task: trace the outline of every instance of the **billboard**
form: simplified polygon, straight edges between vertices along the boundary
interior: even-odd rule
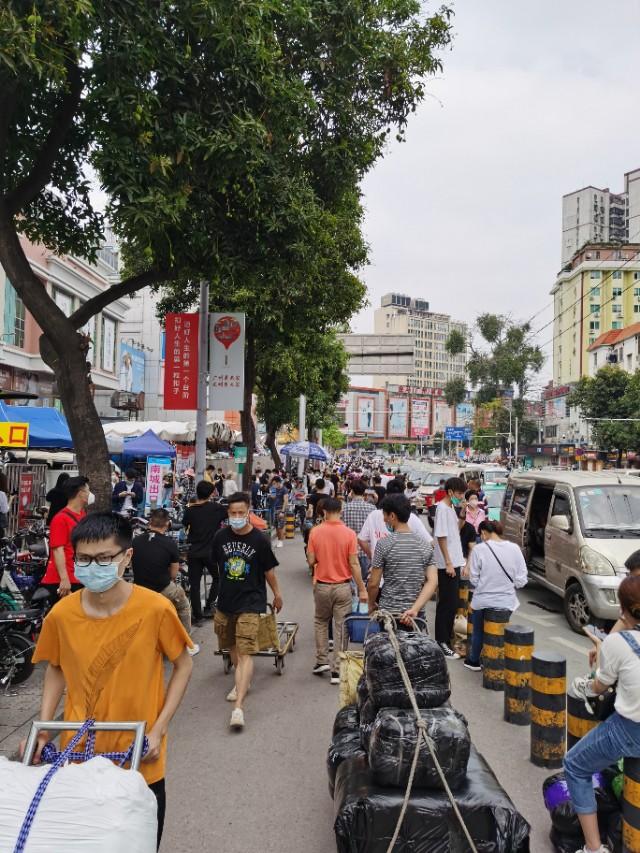
[[[434,400],[434,432],[439,433],[443,432],[445,428],[452,425],[451,408],[445,400],[436,399],[438,400]]]
[[[197,408],[198,394],[198,340],[199,318],[198,313],[167,313],[166,318],[166,353],[164,379],[164,409],[183,409],[192,410]]]
[[[222,410],[241,411],[244,407],[245,314],[223,312],[210,314],[210,380],[209,405],[211,409]]]
[[[371,433],[375,431],[375,408],[377,397],[373,396],[362,396],[360,395],[356,397],[356,432],[363,433]]]
[[[562,396],[545,400],[545,416],[560,419],[567,417],[567,396]]]
[[[125,343],[120,343],[120,350],[119,379],[119,390],[137,394],[144,391],[144,381],[145,359],[144,351]]]
[[[470,426],[474,424],[475,406],[471,403],[461,403],[456,406],[456,424],[459,426]]]
[[[431,412],[429,400],[424,400],[412,399],[411,404],[411,437],[416,438],[422,437],[430,434],[430,422]]]
[[[173,465],[171,457],[147,457],[146,476],[145,507],[146,511],[162,506],[163,488],[163,482],[165,475],[171,473]]]
[[[408,434],[408,398],[404,397],[389,397],[388,410],[388,436],[393,437],[406,438]]]

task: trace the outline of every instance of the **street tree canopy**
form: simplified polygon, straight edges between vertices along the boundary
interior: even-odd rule
[[[633,421],[621,421],[615,419],[634,418],[640,417],[640,371],[631,374],[615,366],[605,366],[598,371],[594,377],[583,377],[577,384],[569,397],[569,404],[580,408],[583,417],[594,419],[590,427],[591,440],[602,450],[617,450],[620,454],[626,450],[640,451],[640,423]]]

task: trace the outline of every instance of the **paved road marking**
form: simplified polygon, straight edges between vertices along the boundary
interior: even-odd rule
[[[575,642],[556,636],[552,636],[547,639],[563,645],[576,651],[582,654],[589,650],[589,641],[585,641],[585,645],[580,645]]]

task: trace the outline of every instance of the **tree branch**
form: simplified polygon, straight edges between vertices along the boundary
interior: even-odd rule
[[[0,115],[2,119],[0,123],[0,170],[2,167],[2,163],[7,147],[11,118],[17,102],[17,84],[14,79],[14,84],[10,85],[6,75],[0,76],[0,85],[2,89],[0,92]]]
[[[119,283],[113,285],[91,298],[76,310],[69,318],[74,328],[78,329],[85,325],[91,318],[107,306],[120,298],[134,294],[145,287],[159,282],[172,280],[178,275],[178,270],[149,270],[130,277]]]
[[[52,172],[62,144],[71,126],[79,104],[83,85],[81,72],[78,66],[67,61],[67,77],[68,87],[61,99],[57,110],[52,118],[51,130],[43,144],[30,172],[5,198],[7,209],[14,215],[19,212],[32,201],[51,180]]]

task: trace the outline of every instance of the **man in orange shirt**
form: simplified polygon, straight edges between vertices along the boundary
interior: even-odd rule
[[[53,721],[66,688],[64,721],[145,721],[149,748],[139,769],[158,800],[158,847],[162,832],[165,808],[166,737],[168,726],[184,695],[192,670],[192,660],[187,651],[192,642],[179,620],[174,605],[157,592],[124,582],[123,574],[132,557],[132,533],[130,521],[118,514],[94,513],[81,520],[72,532],[76,576],[85,588],[64,597],[46,616],[32,661],[47,661],[39,719]],[[130,732],[97,732],[95,742],[95,753],[127,751],[131,741]],[[163,664],[165,656],[172,664],[173,670],[165,692]],[[49,735],[43,731],[39,736],[35,763]],[[63,734],[60,748],[65,747],[73,734]]]
[[[311,529],[307,550],[307,559],[313,575],[315,615],[316,664],[312,672],[318,676],[331,670],[331,684],[339,684],[336,651],[329,663],[328,629],[332,619],[334,624],[335,650],[342,649],[345,618],[351,613],[352,605],[351,581],[355,581],[360,602],[368,602],[367,591],[363,582],[358,555],[358,544],[356,534],[341,521],[341,501],[328,497],[323,500],[324,523]]]

